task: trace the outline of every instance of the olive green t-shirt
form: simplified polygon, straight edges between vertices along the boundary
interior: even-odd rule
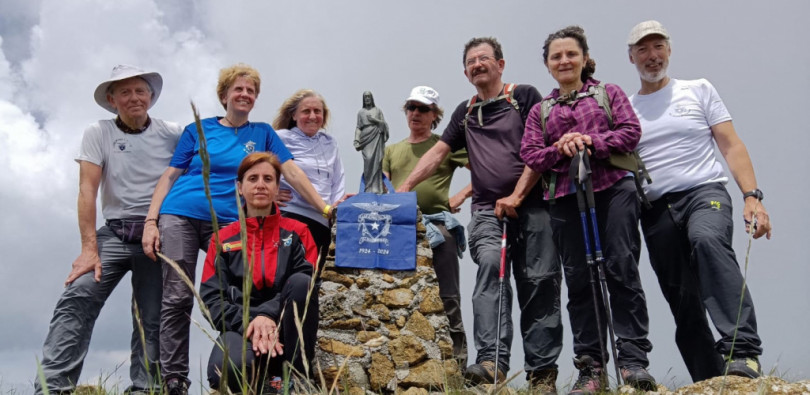
[[[466,150],[462,149],[447,156],[442,162],[434,174],[423,181],[413,189],[417,194],[417,203],[424,214],[433,214],[443,211],[449,211],[449,191],[454,170],[459,167],[467,166],[468,158]],[[427,140],[414,144],[409,143],[407,139],[386,147],[383,162],[383,171],[390,175],[391,181],[394,187],[398,188],[415,167],[421,157],[440,140],[440,135],[432,134]]]

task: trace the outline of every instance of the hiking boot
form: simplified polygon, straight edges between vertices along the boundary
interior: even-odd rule
[[[726,360],[725,372],[730,375],[752,378],[758,378],[761,374],[761,366],[757,357],[737,357]]]
[[[530,387],[530,393],[535,394],[542,394],[546,395],[557,394],[556,383],[558,372],[557,368],[550,368],[548,369],[540,369],[532,371],[528,371],[527,374],[526,379]]]
[[[647,391],[653,391],[657,389],[657,385],[655,380],[644,367],[633,365],[621,367],[621,375],[624,383],[640,390]]]
[[[184,379],[175,378],[171,378],[166,382],[165,387],[165,395],[188,395],[188,390],[187,384]]]
[[[485,384],[490,384],[494,383],[495,373],[497,371],[498,382],[501,383],[505,381],[505,374],[501,369],[496,369],[494,361],[484,361],[479,364],[474,364],[467,367],[465,374],[465,379],[474,385]]]
[[[601,364],[594,361],[592,357],[585,355],[578,358],[574,358],[575,367],[580,371],[578,379],[574,384],[569,394],[593,394],[604,391],[606,387],[604,380]]]

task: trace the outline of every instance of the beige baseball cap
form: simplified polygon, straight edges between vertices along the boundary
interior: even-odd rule
[[[667,39],[671,38],[668,33],[661,23],[655,20],[648,20],[640,23],[633,27],[628,38],[628,45],[631,46],[636,44],[648,35],[656,34],[662,36]]]

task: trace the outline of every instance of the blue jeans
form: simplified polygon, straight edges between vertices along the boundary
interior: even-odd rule
[[[162,288],[160,264],[145,256],[140,243],[135,244],[125,243],[118,239],[108,227],[104,226],[97,231],[98,254],[102,265],[101,282],[95,282],[93,271],[83,274],[65,289],[55,308],[43,349],[41,367],[50,393],[73,390],[78,382],[85,357],[87,353],[95,321],[108,297],[126,273],[132,270],[133,310],[137,304],[144,332],[146,347],[142,347],[140,334],[134,314],[131,344],[130,375],[133,388],[157,388],[157,371],[159,356],[158,342]],[[43,391],[38,376],[35,380],[35,392],[40,395]],[[149,365],[148,373],[146,368],[147,360]]]

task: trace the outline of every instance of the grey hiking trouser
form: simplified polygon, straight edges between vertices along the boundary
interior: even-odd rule
[[[562,347],[562,328],[560,306],[560,284],[561,280],[560,261],[553,243],[548,212],[544,202],[527,202],[518,209],[518,219],[510,219],[507,234],[507,269],[505,276],[501,322],[499,366],[506,373],[509,369],[510,350],[513,333],[511,313],[513,291],[509,277],[514,272],[521,315],[520,324],[525,356],[524,369],[530,371],[556,367],[556,362]],[[480,210],[473,213],[469,229],[470,249],[473,260],[478,266],[473,296],[474,330],[475,345],[478,352],[476,362],[494,361],[499,297],[499,272],[501,249],[502,225],[492,211]]]
[[[740,301],[743,279],[732,246],[733,225],[731,200],[724,185],[712,182],[686,191],[669,193],[652,203],[652,209],[642,211],[641,223],[653,268],[657,275],[662,292],[669,304],[676,324],[676,343],[693,380],[697,381],[721,375],[723,364],[721,355],[728,356],[731,349]],[[743,300],[734,354],[741,357],[757,356],[762,353],[752,298],[747,288]],[[706,318],[707,311],[721,337],[716,343]]]
[[[460,302],[460,273],[456,239],[452,233],[448,231],[442,221],[434,221],[433,223],[443,235],[445,242],[432,249],[433,255],[433,264],[439,285],[439,291],[449,323],[449,333],[453,343],[453,356],[457,361],[462,371],[467,367],[468,351],[465,331],[462,318]]]
[[[72,391],[76,387],[88,349],[95,322],[109,295],[128,271],[132,271],[133,307],[138,307],[146,342],[145,356],[137,323],[133,314],[133,330],[131,338],[130,377],[134,388],[157,388],[157,362],[159,358],[158,336],[160,315],[161,285],[161,274],[160,265],[145,256],[140,243],[135,244],[125,243],[118,239],[108,227],[104,226],[97,230],[98,252],[102,267],[101,282],[95,282],[93,271],[84,274],[66,287],[55,308],[43,349],[42,369],[49,392]],[[36,394],[44,393],[37,376],[34,381]],[[148,359],[149,373],[145,368]]]
[[[193,292],[174,269],[167,263],[163,261],[163,294],[160,321],[160,351],[161,373],[164,381],[173,378],[184,379],[188,385],[189,361],[190,319],[194,300]],[[161,214],[159,220],[162,253],[177,263],[192,283],[196,283],[195,276],[199,250],[207,251],[213,232],[212,223],[183,216]]]
[[[632,366],[648,367],[647,353],[652,350],[652,343],[647,339],[649,324],[645,295],[643,291],[638,268],[638,261],[640,253],[640,237],[638,229],[639,204],[633,178],[623,178],[608,188],[594,194],[601,246],[605,260],[605,274],[612,311],[612,321],[617,339],[618,358],[617,365],[621,367]],[[590,273],[592,269],[586,263],[584,235],[576,195],[569,195],[556,199],[556,204],[551,206],[551,221],[554,232],[554,239],[562,256],[569,299],[568,307],[574,341],[574,353],[578,356],[589,355],[596,361],[602,361],[602,351],[608,359],[610,354],[606,348],[611,346],[606,332],[607,321],[601,292],[597,290],[596,295],[598,301],[602,327],[597,329],[597,324]],[[605,349],[601,350],[598,343],[601,335]],[[594,274],[598,286],[599,281]]]

